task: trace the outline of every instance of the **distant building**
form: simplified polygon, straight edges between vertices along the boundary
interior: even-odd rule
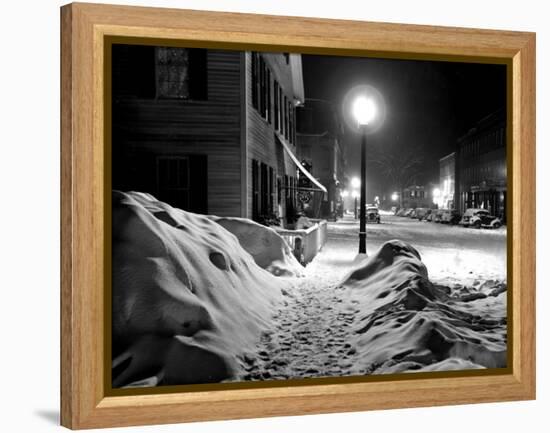
[[[455,180],[456,176],[455,151],[439,160],[440,169],[440,173],[439,196],[437,200],[438,207],[442,209],[456,209],[455,199]]]
[[[334,218],[338,211],[338,207],[342,205],[341,191],[344,185],[345,152],[341,139],[343,132],[343,127],[339,113],[330,101],[316,99],[306,99],[305,104],[297,108],[297,152],[303,164],[311,168],[311,173],[328,191],[324,194],[317,194],[313,196],[312,204],[309,208],[309,213],[316,217],[327,218]]]
[[[433,207],[433,198],[431,192],[432,183],[427,185],[412,185],[403,189],[403,196],[402,198],[403,208],[429,208]]]
[[[276,215],[283,218],[292,218],[297,204],[297,172],[305,173],[296,155],[296,106],[304,102],[301,55],[130,45],[114,45],[112,54],[113,76],[112,184],[114,189],[149,192],[172,205],[192,212],[252,218],[261,221]]]
[[[465,135],[458,140],[456,159],[456,178],[455,191],[458,210],[463,213],[466,208],[483,208],[504,220],[506,219],[507,186],[506,145],[506,110],[500,110],[484,118]]]

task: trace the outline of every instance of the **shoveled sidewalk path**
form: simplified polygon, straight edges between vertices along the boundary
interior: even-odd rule
[[[343,232],[357,231],[357,221],[347,218],[338,222],[329,222],[326,245],[305,269],[305,277],[296,279],[293,288],[288,290],[285,301],[275,315],[274,328],[263,334],[255,356],[246,356],[247,370],[244,380],[286,379],[310,377],[339,376],[356,373],[355,350],[349,343],[353,324],[357,311],[353,304],[347,303],[339,284],[350,269],[357,254],[358,241],[356,237],[338,235]]]

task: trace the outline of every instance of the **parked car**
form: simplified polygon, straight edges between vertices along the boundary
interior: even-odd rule
[[[501,220],[497,216],[490,215],[489,211],[484,209],[472,208],[467,208],[461,219],[459,223],[465,227],[472,227],[479,228],[483,227],[488,228],[499,228],[502,224]]]
[[[414,213],[415,209],[413,208],[408,208],[403,215],[405,217],[414,217]]]
[[[394,215],[396,215],[398,211],[399,210],[397,206],[392,206],[390,210]]]
[[[442,216],[444,211],[445,213],[445,210],[439,209],[433,212],[432,211],[433,218],[433,222],[440,223],[442,222]]]
[[[404,208],[402,208],[397,211],[396,216],[403,217],[406,211],[406,209]]]
[[[453,210],[445,209],[446,210],[441,210],[441,213],[439,218],[439,222],[444,223],[455,225],[459,223],[461,220],[461,216],[457,211]]]
[[[429,214],[428,213],[424,219],[424,220],[428,222],[433,222],[435,218],[437,212],[435,211],[431,211]]]
[[[374,223],[380,223],[380,216],[378,208],[373,206],[371,206],[366,208],[366,222],[369,223],[369,222]]]
[[[431,213],[431,209],[427,208],[416,208],[414,216],[414,218],[418,219],[420,221],[424,219],[425,217]]]

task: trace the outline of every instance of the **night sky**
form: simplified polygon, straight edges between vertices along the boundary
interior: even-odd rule
[[[383,95],[386,106],[386,116],[383,127],[367,138],[367,161],[369,156],[369,150],[399,152],[410,146],[418,148],[425,158],[423,174],[417,183],[433,181],[437,183],[439,176],[439,159],[455,150],[457,138],[463,135],[480,120],[487,115],[506,106],[506,66],[499,65],[446,62],[398,60],[302,55],[305,97],[329,100],[342,112],[342,102],[348,90],[357,85],[368,84],[376,88]],[[347,173],[351,176],[359,175],[359,154],[360,138],[357,133],[346,127],[343,141],[347,151],[348,168]],[[367,162],[367,184],[369,195],[382,195],[389,192],[387,182],[380,176],[378,166]]]

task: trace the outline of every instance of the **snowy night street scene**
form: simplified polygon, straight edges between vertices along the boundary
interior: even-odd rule
[[[172,385],[310,380],[442,372],[476,373],[509,367],[509,335],[507,149],[507,66],[503,64],[372,58],[143,45],[117,42],[112,45],[111,88],[111,283],[111,380],[113,388],[158,387]]]
[[[411,326],[422,326],[422,316],[416,317],[405,310],[398,314],[399,308],[387,308],[397,300],[384,284],[373,284],[367,299],[355,297],[340,284],[349,272],[356,267],[356,255],[353,250],[357,225],[353,220],[344,219],[336,223],[330,223],[326,249],[320,252],[306,270],[306,278],[297,284],[276,316],[277,325],[276,330],[263,336],[259,361],[251,361],[250,377],[299,378],[305,374],[323,376],[380,373],[420,369],[427,371],[464,368],[481,368],[485,365],[496,366],[504,362],[503,354],[481,351],[477,354],[470,352],[466,360],[461,356],[427,365],[431,361],[442,359],[440,354],[431,354],[425,359],[407,333]],[[506,285],[503,273],[506,257],[502,252],[506,232],[478,234],[445,226],[438,226],[432,231],[428,225],[409,220],[405,221],[390,216],[384,226],[368,227],[369,253],[378,254],[379,264],[383,260],[381,248],[387,241],[386,250],[394,238],[407,239],[414,237],[418,250],[422,252],[422,260],[433,273],[429,278],[436,286],[421,294],[429,299],[430,293],[458,310],[445,318],[452,327],[453,315],[459,312],[476,312],[484,316],[487,326],[488,341],[502,342],[505,335]],[[407,297],[399,299],[399,307],[409,304],[408,310],[425,310],[424,319],[441,320],[436,303],[429,306],[412,290]],[[444,236],[447,241],[465,248],[471,248],[472,254],[465,257],[458,251],[450,255],[448,246],[433,247],[435,236]],[[387,309],[384,315],[360,315],[369,311],[362,303],[368,300],[370,311]],[[411,325],[402,328],[399,333],[390,330],[397,323],[407,323],[410,319]],[[466,321],[458,334],[472,335]],[[365,332],[373,325],[379,327],[379,331],[368,337]],[[373,342],[376,336],[383,336],[386,332],[390,340],[382,338],[377,344]],[[481,365],[469,361],[477,359]],[[438,334],[434,333],[430,338],[437,338]],[[375,302],[378,297],[384,302]],[[495,357],[489,361],[486,356]],[[489,304],[492,312],[488,315]]]

